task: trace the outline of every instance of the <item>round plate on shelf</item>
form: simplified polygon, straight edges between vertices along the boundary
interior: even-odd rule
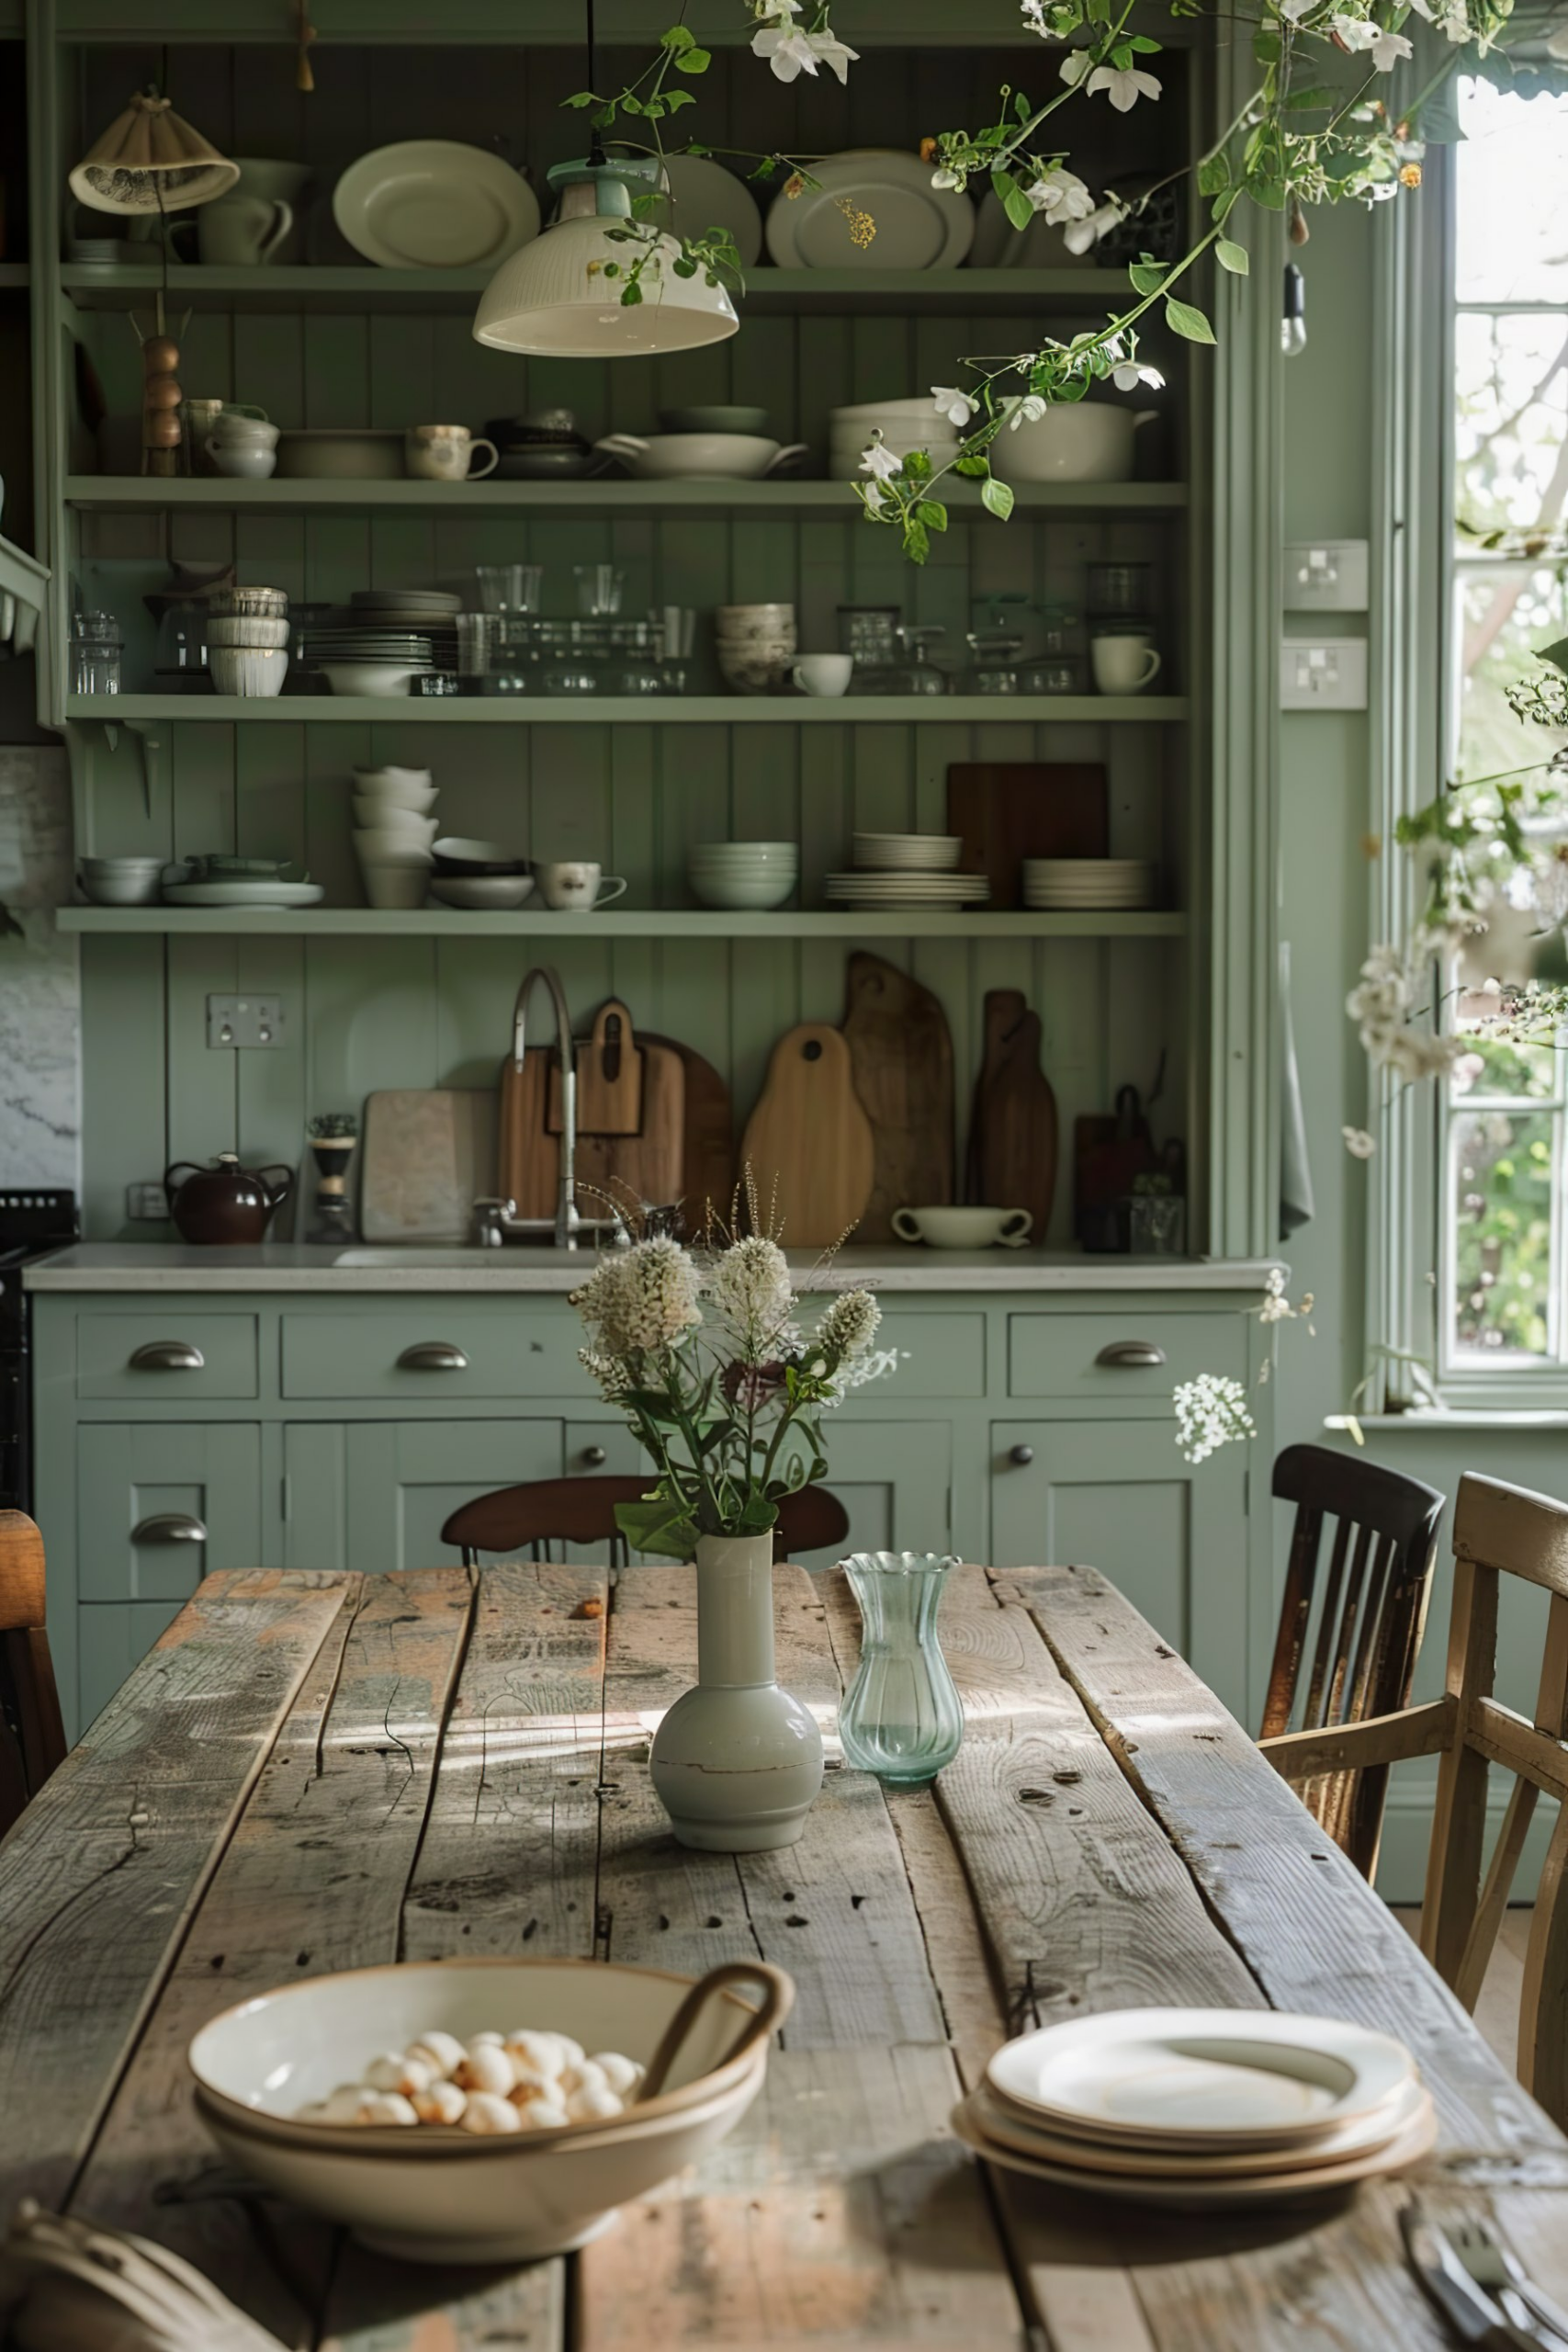
[[[207,907],[286,910],[319,905],[325,896],[324,886],[313,884],[290,884],[273,881],[237,881],[165,885],[162,893],[165,902],[174,906]]]
[[[766,221],[767,246],[772,258],[782,268],[914,270],[957,266],[966,257],[975,232],[975,208],[964,193],[932,187],[933,166],[900,150],[852,151],[811,166],[818,187],[792,198],[781,196],[771,208]],[[875,231],[862,243],[853,232],[851,215],[864,215]]]
[[[453,141],[410,141],[374,151],[351,164],[336,183],[332,204],[336,225],[351,245],[377,266],[394,268],[479,267],[500,262],[539,234],[541,209],[532,189],[515,170],[490,151]]]
[[[728,230],[734,243],[742,268],[750,269],[759,261],[762,248],[762,215],[748,186],[724,166],[708,157],[676,153],[664,159],[669,197],[656,199],[647,217],[678,236],[694,237],[715,228]]]

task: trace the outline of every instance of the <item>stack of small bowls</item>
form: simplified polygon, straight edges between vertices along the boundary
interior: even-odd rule
[[[745,695],[763,695],[782,691],[787,684],[797,649],[796,615],[792,603],[717,606],[715,616],[717,664],[725,681],[734,691]]]
[[[688,854],[688,876],[694,896],[710,908],[737,910],[763,910],[780,908],[793,894],[799,877],[800,854],[797,843],[785,842],[695,843]]]
[[[288,668],[289,623],[288,593],[272,587],[233,587],[213,592],[206,632],[209,671],[216,694],[242,697],[272,697],[280,694]]]
[[[423,908],[426,899],[432,848],[439,822],[430,812],[438,796],[430,769],[386,766],[354,769],[354,842],[368,905],[387,911]]]
[[[96,904],[125,907],[157,903],[164,859],[159,856],[118,856],[83,859],[80,875],[81,886],[86,898]]]

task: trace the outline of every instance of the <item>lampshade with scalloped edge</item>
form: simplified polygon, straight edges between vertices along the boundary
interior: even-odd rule
[[[193,208],[224,196],[239,183],[240,170],[173,110],[167,98],[141,91],[69,175],[70,189],[85,207],[112,213],[136,214]]]

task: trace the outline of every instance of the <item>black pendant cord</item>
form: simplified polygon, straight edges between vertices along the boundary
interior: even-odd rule
[[[587,66],[587,86],[592,91],[596,91],[596,51],[594,0],[585,0]],[[592,129],[588,159],[591,164],[601,164],[606,160],[600,129],[596,125]]]

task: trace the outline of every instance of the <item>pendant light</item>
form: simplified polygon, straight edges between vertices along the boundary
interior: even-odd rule
[[[661,188],[663,175],[657,157],[607,160],[596,130],[588,158],[552,167],[547,177],[560,198],[558,218],[540,236],[501,263],[480,300],[473,328],[474,338],[489,346],[529,355],[570,357],[617,357],[691,349],[723,340],[738,332],[739,320],[728,290],[700,267],[690,277],[675,274],[682,248],[675,237],[633,220],[632,197]],[[592,0],[587,0],[588,82],[595,84]],[[638,302],[628,304],[620,299],[637,263]]]
[[[230,192],[239,182],[241,171],[172,109],[169,100],[152,90],[135,93],[129,105],[69,175],[69,187],[81,203],[93,209],[121,214],[161,213],[204,204]]]

